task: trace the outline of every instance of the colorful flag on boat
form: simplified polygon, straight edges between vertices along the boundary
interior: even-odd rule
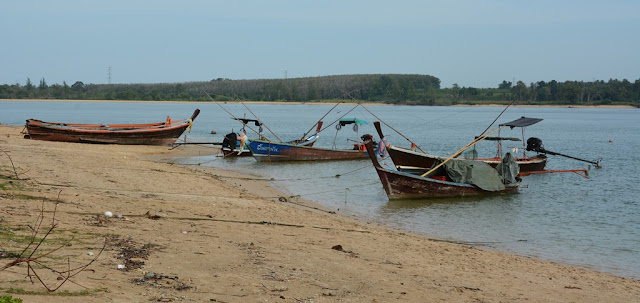
[[[383,137],[380,142],[378,150],[378,155],[383,159],[385,159],[387,155],[387,148],[389,145],[390,144],[386,141],[386,137]]]
[[[245,133],[243,132],[242,131],[239,137],[240,145],[238,153],[239,156],[243,151],[244,147],[247,140],[247,137]]]

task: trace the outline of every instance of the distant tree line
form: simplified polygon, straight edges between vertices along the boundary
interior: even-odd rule
[[[216,101],[248,100],[253,101],[273,101],[318,102],[350,99],[362,101],[401,104],[432,105],[506,103],[514,100],[521,104],[566,104],[571,105],[640,104],[640,78],[633,83],[626,80],[617,80],[585,82],[572,81],[558,82],[554,80],[548,82],[540,81],[527,85],[521,81],[515,83],[504,81],[493,88],[459,87],[456,83],[450,88],[440,88],[440,80],[434,76],[405,74],[371,74],[369,75],[345,75],[284,79],[233,80],[221,78],[200,82],[146,84],[88,84],[78,81],[70,86],[66,83],[48,85],[43,77],[37,86],[28,79],[25,84],[0,85],[0,99],[59,99],[82,100],[139,100],[162,101],[210,101],[208,94]]]
[[[385,74],[387,75],[347,75],[284,79],[233,80],[220,78],[205,82],[165,83],[155,84],[88,84],[78,81],[70,86],[65,82],[61,85],[47,85],[44,77],[36,87],[28,78],[25,85],[0,85],[0,99],[58,99],[103,100],[210,101],[207,93],[217,101],[245,100],[260,101],[317,101],[343,99],[351,99],[388,102],[417,101],[424,99],[428,94],[435,99],[435,93],[440,87],[440,80],[434,76],[423,75]]]
[[[519,80],[515,85],[511,82],[505,81],[499,84],[497,89],[490,88],[480,89],[469,87],[460,87],[455,83],[451,89],[440,89],[438,99],[447,99],[454,103],[477,103],[501,101],[508,102],[515,100],[522,104],[551,104],[574,105],[606,105],[613,104],[640,105],[640,79],[631,82],[627,80],[610,79],[606,82],[602,80],[590,82],[572,81],[559,82],[554,80],[548,82],[540,81],[527,85]]]

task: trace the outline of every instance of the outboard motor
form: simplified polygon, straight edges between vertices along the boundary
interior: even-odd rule
[[[532,137],[530,137],[527,141],[526,151],[534,151],[544,153],[546,152],[542,143],[542,140],[538,138]]]
[[[236,149],[237,141],[237,134],[232,132],[226,135],[225,136],[222,143],[222,147],[225,148],[225,147],[231,149],[229,150],[233,150]]]

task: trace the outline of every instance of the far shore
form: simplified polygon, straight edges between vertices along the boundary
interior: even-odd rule
[[[258,104],[294,105],[310,104],[312,105],[333,104],[337,102],[304,102],[294,101],[290,102],[280,101],[158,101],[136,100],[81,100],[59,99],[0,99],[0,102],[12,102],[16,101],[23,102],[83,102],[106,103],[183,103],[196,104],[219,103],[235,103]],[[510,105],[513,107],[528,107],[551,108],[587,108],[630,109],[639,108],[631,105],[531,105],[523,104],[521,105]],[[471,105],[467,104],[456,104],[447,106],[462,107],[480,107],[484,106],[489,107],[503,107],[507,105],[503,104],[475,104]],[[367,102],[360,103],[368,106],[372,105],[383,106],[397,106],[394,104]],[[427,105],[419,105],[397,104],[397,105],[418,106],[429,106]],[[355,104],[355,102],[345,102],[345,104]]]

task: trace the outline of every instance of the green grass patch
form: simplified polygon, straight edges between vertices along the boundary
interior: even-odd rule
[[[20,186],[18,181],[14,179],[4,176],[0,175],[0,190],[23,190],[22,186]]]
[[[39,290],[35,291],[27,290],[20,288],[0,288],[0,290],[8,294],[27,295],[32,295],[55,296],[67,296],[65,297],[74,296],[88,296],[93,295],[97,293],[104,292],[108,292],[108,288],[97,288],[78,291],[68,291],[64,290],[52,292],[45,290]]]
[[[19,298],[14,298],[11,296],[0,296],[0,303],[19,303],[23,302],[23,300]]]
[[[0,193],[0,197],[1,196],[8,199],[21,200],[42,200],[44,199],[42,197],[38,197],[24,194],[16,194]],[[47,199],[45,198],[44,200],[51,201],[53,200]],[[14,190],[24,190],[20,188],[16,189]],[[6,190],[8,189],[3,189]]]

